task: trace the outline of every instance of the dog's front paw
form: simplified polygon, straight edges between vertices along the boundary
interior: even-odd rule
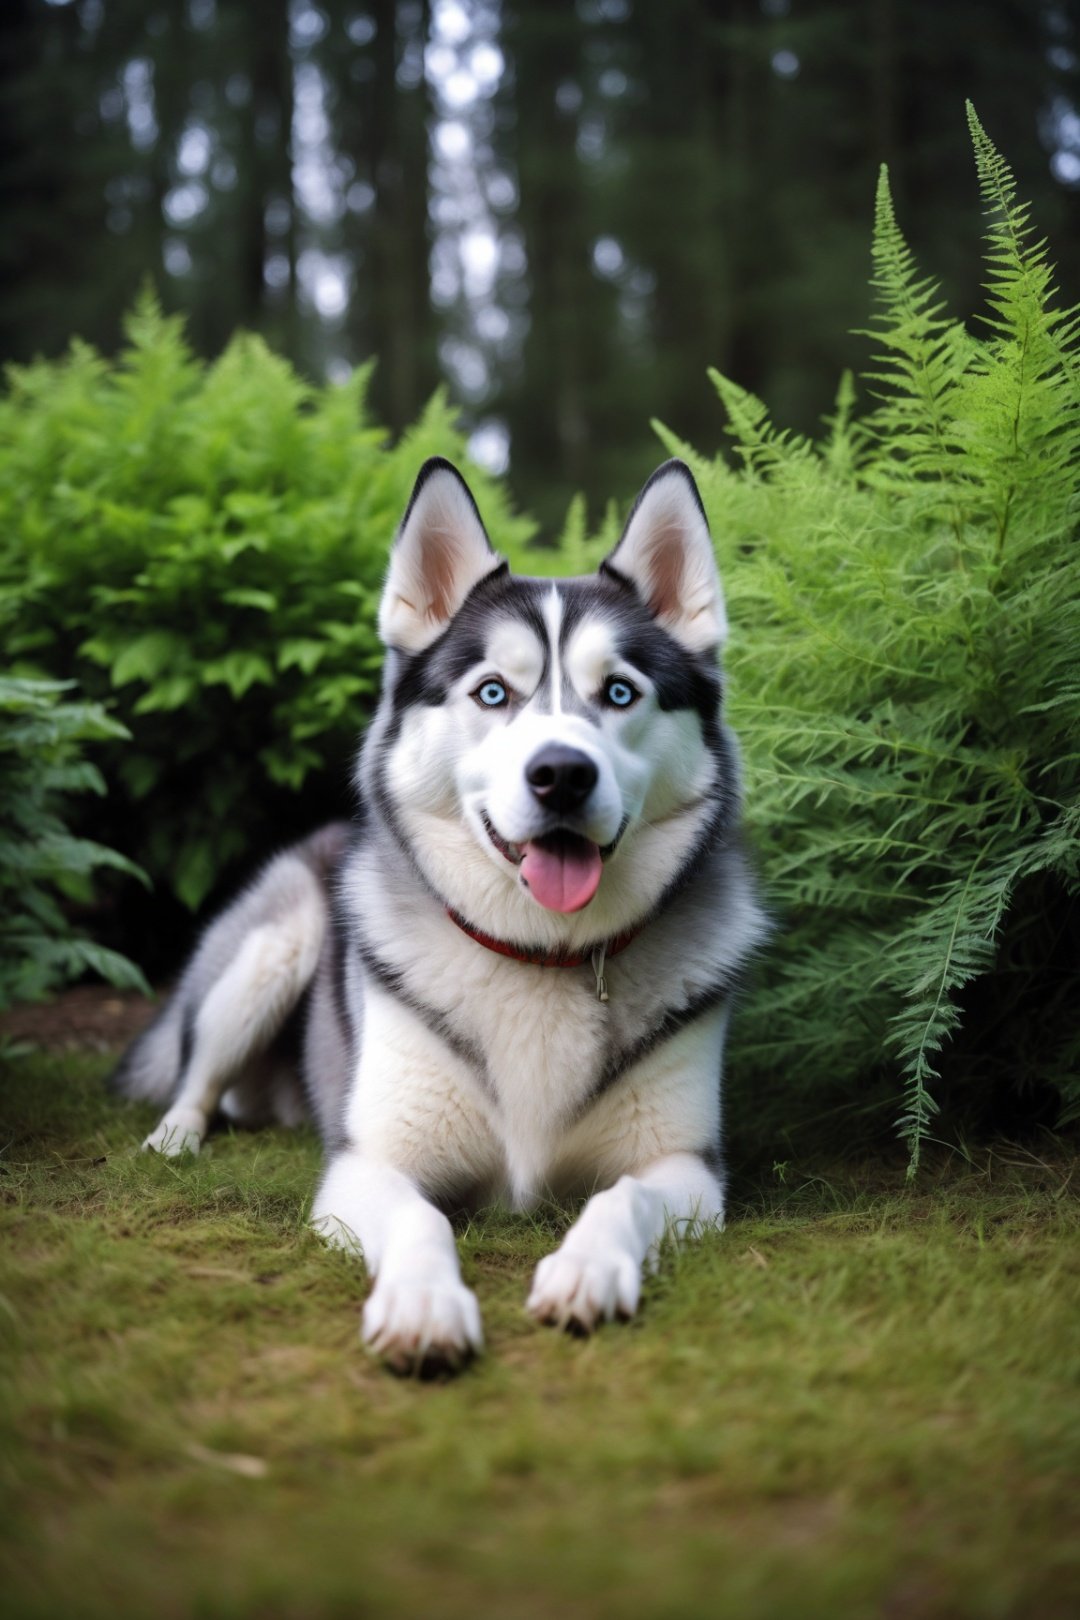
[[[641,1277],[640,1266],[631,1254],[616,1248],[582,1251],[564,1247],[543,1259],[538,1265],[526,1308],[541,1322],[580,1332],[590,1333],[600,1322],[633,1315],[638,1305]]]
[[[427,1375],[456,1370],[484,1347],[479,1307],[475,1295],[461,1283],[388,1282],[377,1283],[363,1310],[362,1339],[395,1373]]]
[[[188,1153],[195,1154],[199,1152],[206,1133],[207,1121],[201,1110],[190,1108],[177,1108],[169,1110],[155,1129],[142,1144],[143,1151],[155,1151],[167,1158],[176,1158]]]

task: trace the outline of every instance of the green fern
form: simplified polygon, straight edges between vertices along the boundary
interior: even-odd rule
[[[976,348],[966,405],[975,430],[967,454],[980,475],[996,536],[994,562],[1001,563],[1014,519],[1024,525],[1029,509],[1046,518],[1054,501],[1059,522],[1068,508],[1072,494],[1068,462],[1075,452],[1080,399],[1077,394],[1075,352],[1077,312],[1052,308],[1053,277],[1045,242],[1034,239],[1028,206],[1018,200],[1012,171],[990,141],[969,103],[968,118],[974,145],[983,204],[989,220],[985,253],[988,312],[983,317],[992,339]]]
[[[970,332],[949,315],[934,281],[921,273],[897,223],[885,171],[878,186],[873,252],[872,361],[861,383],[872,404],[860,417],[854,385],[845,380],[822,441],[813,444],[776,432],[762,403],[715,376],[741,467],[695,458],[727,580],[734,634],[728,659],[732,715],[746,752],[751,823],[782,928],[769,972],[744,1012],[734,1050],[737,1119],[740,1087],[772,1147],[777,1131],[817,1115],[831,1123],[895,1114],[913,1174],[945,1100],[978,1116],[985,1094],[1055,1091],[1063,1118],[1080,1112],[1080,1025],[1071,1008],[1080,878],[1080,573],[1075,536],[1080,497],[1076,314],[1054,308],[1052,274],[1007,166],[969,110],[980,187],[987,212],[987,312]]]
[[[69,833],[64,818],[69,796],[78,793],[105,794],[105,784],[97,767],[79,756],[83,745],[128,735],[100,707],[67,698],[69,683],[32,681],[0,675],[0,1010],[16,1000],[37,999],[64,982],[90,971],[120,986],[150,992],[140,972],[125,957],[81,937],[71,924],[64,900],[87,900],[91,874],[109,867],[141,878],[141,872],[117,852]]]
[[[888,488],[923,479],[947,492],[945,508],[958,546],[963,544],[961,519],[950,490],[955,480],[962,482],[963,447],[956,428],[956,395],[972,353],[962,326],[948,318],[935,280],[920,275],[912,253],[897,224],[886,167],[879,174],[872,253],[874,272],[871,282],[879,309],[868,335],[881,349],[875,360],[882,369],[865,374],[880,402],[865,428],[879,450],[877,458],[866,463],[865,475]]]

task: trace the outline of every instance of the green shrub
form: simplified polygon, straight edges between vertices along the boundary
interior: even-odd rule
[[[107,704],[132,735],[103,760],[112,791],[92,828],[148,871],[162,898],[170,891],[193,910],[234,874],[318,819],[349,807],[348,773],[357,735],[376,693],[381,658],[373,614],[390,542],[422,459],[438,452],[463,461],[466,448],[444,399],[436,397],[415,427],[393,448],[365,416],[366,370],[341,387],[309,388],[257,338],[240,336],[212,367],[192,358],[179,327],[146,299],[129,320],[129,346],[114,364],[78,343],[65,360],[13,371],[0,410],[0,599],[17,597],[17,628],[6,649],[30,672],[70,680]],[[476,468],[469,470],[497,545],[516,554],[533,526],[510,512],[506,490]]]
[[[969,110],[987,226],[987,308],[976,336],[946,315],[931,281],[921,278],[894,218],[886,173],[881,174],[874,245],[871,409],[857,419],[853,384],[845,378],[827,436],[813,444],[774,430],[760,402],[717,375],[740,466],[705,460],[660,431],[694,465],[715,528],[731,601],[731,711],[746,752],[752,831],[781,924],[769,971],[740,1018],[734,1054],[744,1122],[764,1107],[764,1134],[834,1108],[833,1128],[860,1129],[882,1104],[895,1114],[916,1166],[947,1080],[956,1101],[1031,1109],[1059,1097],[1073,1115],[1080,1109],[1080,1031],[1076,993],[1080,867],[1080,581],[1075,528],[1080,504],[1080,396],[1075,314],[1051,310],[1051,271],[1006,166]]]
[[[94,704],[61,700],[65,685],[0,677],[0,1011],[15,1001],[38,999],[62,983],[90,970],[122,987],[148,989],[140,973],[127,959],[86,939],[73,928],[63,902],[88,899],[90,874],[105,866],[137,876],[142,874],[120,855],[96,843],[71,836],[64,822],[68,795],[106,792],[98,768],[82,757],[82,743],[125,736],[124,729]]]

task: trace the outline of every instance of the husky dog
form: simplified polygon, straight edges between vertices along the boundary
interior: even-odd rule
[[[636,1310],[643,1266],[652,1263],[664,1234],[689,1235],[722,1221],[721,1056],[732,991],[766,927],[738,841],[739,769],[734,742],[722,723],[718,651],[726,632],[724,604],[703,508],[689,469],[676,460],[662,466],[642,489],[620,541],[594,577],[556,582],[515,576],[492,549],[468,486],[447,461],[424,464],[394,544],[378,622],[387,650],[383,696],[358,758],[356,823],[327,828],[276,858],[206,933],[164,1012],[128,1053],[117,1076],[121,1091],[169,1105],[145,1146],[170,1155],[198,1149],[218,1108],[237,1121],[316,1119],[327,1155],[311,1218],[320,1233],[362,1256],[375,1281],[363,1313],[363,1339],[397,1371],[460,1363],[483,1345],[477,1300],[461,1279],[448,1211],[503,1198],[520,1209],[547,1195],[591,1194],[560,1246],[537,1267],[527,1305],[538,1321],[585,1330]]]

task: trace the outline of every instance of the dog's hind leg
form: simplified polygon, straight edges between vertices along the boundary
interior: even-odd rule
[[[304,991],[315,970],[325,928],[325,906],[313,883],[310,899],[286,915],[259,923],[243,936],[235,953],[193,1012],[189,1053],[172,1101],[160,1123],[142,1145],[171,1157],[198,1151],[225,1091],[251,1061],[269,1046]]]

